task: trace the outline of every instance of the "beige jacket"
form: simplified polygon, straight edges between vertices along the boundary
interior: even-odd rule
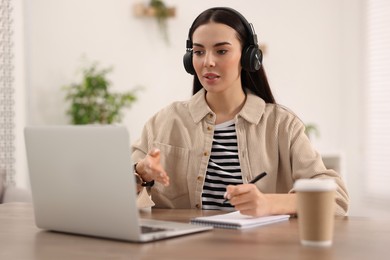
[[[346,187],[341,177],[333,170],[326,169],[319,154],[312,146],[304,131],[304,125],[298,117],[278,104],[266,104],[261,98],[249,93],[244,106],[235,119],[240,163],[244,183],[248,182],[261,172],[265,171],[269,174],[255,185],[264,193],[288,193],[292,191],[294,181],[301,178],[334,178],[338,185],[336,200],[336,214],[343,215],[347,212],[349,199]],[[157,182],[151,190],[151,197],[158,208],[202,208],[201,194],[212,145],[216,116],[208,106],[205,99],[205,92],[203,88],[188,101],[174,103],[160,111],[147,122],[143,130],[141,137],[133,146],[132,162],[140,161],[153,146],[161,149],[162,164],[170,178],[170,184],[167,188]]]

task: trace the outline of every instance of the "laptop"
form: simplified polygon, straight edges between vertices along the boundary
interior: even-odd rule
[[[41,229],[135,242],[146,242],[210,230],[210,227],[195,225],[188,223],[162,221],[140,218],[136,202],[136,186],[131,158],[129,134],[124,126],[101,125],[69,126],[29,126],[25,128],[24,134],[36,225]]]

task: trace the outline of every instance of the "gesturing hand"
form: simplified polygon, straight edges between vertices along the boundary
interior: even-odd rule
[[[136,171],[144,181],[149,182],[153,180],[154,180],[161,183],[166,186],[170,185],[169,184],[169,177],[166,172],[162,166],[160,162],[160,150],[156,148],[153,148],[146,156],[143,160],[139,161],[136,167]]]

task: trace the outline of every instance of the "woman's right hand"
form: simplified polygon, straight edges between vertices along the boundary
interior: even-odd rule
[[[149,151],[145,158],[138,162],[136,166],[136,171],[138,174],[144,181],[149,182],[153,180],[161,183],[165,186],[169,186],[169,177],[166,172],[162,166],[160,162],[160,150],[156,148],[154,148],[150,151]]]

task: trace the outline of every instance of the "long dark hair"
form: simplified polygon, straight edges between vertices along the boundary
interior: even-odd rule
[[[249,44],[248,35],[251,32],[248,32],[243,22],[237,14],[224,8],[219,9],[217,8],[213,8],[205,11],[198,16],[193,23],[189,31],[189,38],[191,42],[194,31],[200,26],[212,22],[224,24],[234,29],[235,30],[243,48]],[[246,94],[246,89],[248,89],[261,98],[267,103],[276,103],[268,82],[263,66],[261,64],[260,70],[253,72],[249,72],[245,70],[241,70],[241,82],[243,90]],[[203,88],[196,74],[194,74],[193,89],[193,94],[196,94],[199,90]]]

